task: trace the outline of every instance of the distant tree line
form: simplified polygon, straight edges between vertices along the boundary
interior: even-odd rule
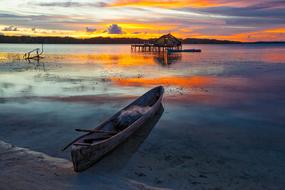
[[[121,44],[138,43],[142,43],[146,40],[144,40],[137,38],[117,38],[99,37],[84,39],[75,38],[69,37],[41,37],[21,36],[2,36],[4,35],[0,36],[0,43],[29,43],[36,44],[34,43],[41,44],[39,43],[50,44]]]
[[[239,44],[243,42],[235,41],[222,40],[210,39],[201,39],[191,38],[187,38],[181,41],[186,44]]]
[[[156,40],[154,39],[148,39],[148,40],[137,38],[119,38],[99,37],[82,39],[69,37],[42,37],[20,36],[8,36],[0,35],[0,43],[24,43],[39,44],[43,43],[46,44],[133,44],[152,43]],[[185,38],[187,39],[179,39],[181,40],[183,44],[240,44],[243,42],[225,40],[207,39]],[[253,42],[256,43],[285,43],[283,42]]]

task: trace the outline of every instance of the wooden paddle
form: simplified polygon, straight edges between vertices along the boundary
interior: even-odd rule
[[[115,131],[106,131],[102,130],[88,129],[76,129],[74,130],[80,132],[84,132],[99,133],[114,134],[118,133]]]
[[[81,129],[74,129],[77,131],[81,132],[85,132],[94,133],[92,132],[97,133],[95,132],[100,133],[111,134],[109,135],[113,134],[113,135],[117,133],[116,131],[109,131],[97,130]],[[64,151],[70,146],[74,143],[81,138],[83,137],[81,136],[77,138],[65,146],[61,151]]]

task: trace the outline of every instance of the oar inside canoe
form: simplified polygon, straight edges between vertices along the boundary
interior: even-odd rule
[[[83,132],[94,133],[103,134],[107,136],[102,136],[95,138],[93,138],[93,141],[97,140],[101,140],[112,137],[114,135],[118,133],[115,131],[111,131],[97,130],[81,129],[75,129],[76,131]],[[65,146],[62,150],[63,151],[65,150],[78,140],[82,137],[80,137],[76,139],[71,142]]]
[[[87,132],[98,133],[115,134],[118,132],[114,131],[107,131],[101,130],[87,129],[75,129],[75,131],[80,132]]]
[[[116,134],[119,132],[115,131],[106,131],[102,130],[88,129],[75,129],[75,131],[80,132],[94,133],[98,133],[111,134]]]

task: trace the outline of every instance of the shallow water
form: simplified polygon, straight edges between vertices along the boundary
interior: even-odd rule
[[[189,158],[194,155],[206,157],[210,160],[239,161],[247,166],[254,162],[256,175],[270,179],[277,183],[281,183],[276,176],[284,177],[285,147],[285,67],[285,45],[185,45],[184,48],[201,48],[203,53],[184,53],[171,55],[143,53],[131,53],[129,45],[45,45],[45,58],[38,62],[27,62],[22,59],[22,53],[41,45],[0,44],[0,139],[22,147],[26,147],[55,156],[69,158],[69,153],[59,151],[63,146],[79,134],[74,132],[74,128],[92,128],[127,104],[133,99],[152,87],[159,85],[164,85],[166,91],[163,103],[165,110],[162,116],[152,131],[130,161],[127,168],[136,168],[140,162],[160,171],[160,164],[153,160],[164,160],[161,165],[168,168],[165,172],[173,173],[173,162]],[[189,175],[191,164],[186,161],[188,170],[184,171],[177,167],[177,176]],[[188,185],[186,181],[182,183],[177,178],[177,184],[168,184],[166,177],[163,184],[172,187],[179,184]],[[151,183],[156,183],[153,179],[145,177]],[[269,170],[273,171],[271,176],[267,176]],[[126,176],[134,177],[127,172]],[[240,169],[235,172],[245,172]]]

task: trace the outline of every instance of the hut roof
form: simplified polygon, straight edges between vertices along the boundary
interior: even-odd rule
[[[161,36],[161,37],[156,40],[155,39],[154,45],[163,46],[178,46],[182,44],[180,40],[177,39],[177,38],[170,34],[168,34]]]

